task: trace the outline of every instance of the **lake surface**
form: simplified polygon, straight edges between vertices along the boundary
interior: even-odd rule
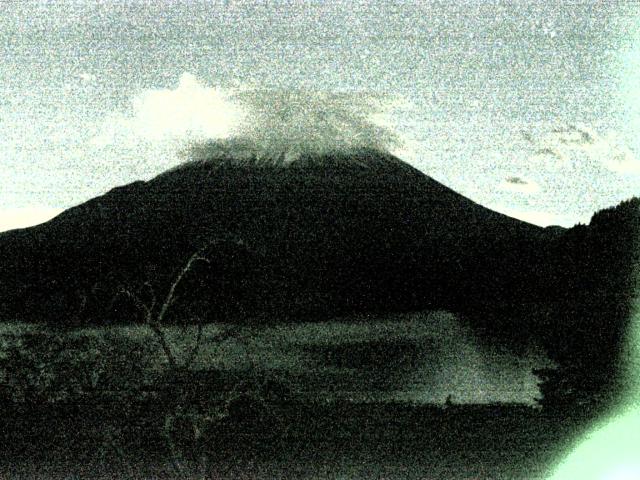
[[[532,373],[532,369],[548,365],[548,361],[542,353],[533,349],[520,355],[481,340],[451,314],[444,312],[418,313],[340,318],[325,322],[292,324],[242,328],[221,346],[213,338],[225,326],[209,325],[204,329],[202,344],[193,368],[203,370],[220,369],[250,376],[263,371],[276,372],[285,378],[293,390],[318,398],[366,401],[400,401],[418,404],[443,403],[449,395],[454,403],[477,403],[510,402],[532,404],[539,393],[537,379]],[[178,356],[188,354],[196,337],[195,328],[166,328],[169,340]],[[147,345],[156,341],[150,329],[142,326],[110,327],[106,330],[114,334],[116,341],[119,335]],[[38,327],[8,323],[0,325],[0,333],[28,331]],[[150,353],[156,357],[151,363],[160,368],[166,360],[159,346]],[[91,337],[103,335],[104,329],[92,328],[77,331],[77,335]]]

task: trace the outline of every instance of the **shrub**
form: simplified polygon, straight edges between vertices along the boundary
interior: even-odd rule
[[[18,404],[29,405],[35,407],[53,403],[84,403],[88,400],[97,401],[109,401],[116,397],[144,391],[150,380],[149,376],[152,346],[120,336],[110,334],[88,335],[81,332],[54,332],[50,328],[34,332],[5,334],[0,337],[0,381],[3,401]]]

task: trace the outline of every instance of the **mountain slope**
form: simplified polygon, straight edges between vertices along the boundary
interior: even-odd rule
[[[189,258],[199,250],[208,262],[195,262],[177,289],[166,322],[227,322],[257,324],[320,320],[356,312],[366,314],[440,309],[452,312],[478,332],[514,350],[539,342],[560,368],[556,373],[544,372],[546,397],[561,401],[585,393],[589,397],[615,392],[632,305],[640,284],[640,199],[634,199],[595,214],[589,226],[541,228],[491,211],[454,192],[389,154],[368,149],[350,153],[302,156],[296,159],[238,156],[225,151],[205,161],[188,163],[149,180],[120,187],[67,211],[43,225],[0,234],[0,315],[7,320],[45,322],[61,326],[142,322],[143,316],[135,298],[148,306],[155,298],[161,301]]]
[[[117,293],[122,287],[136,291],[147,281],[160,296],[189,256],[212,239],[235,239],[231,242],[218,241],[207,253],[212,264],[200,266],[185,280],[181,294],[185,310],[198,304],[198,316],[211,321],[267,321],[308,316],[324,317],[347,311],[406,310],[424,308],[446,308],[454,311],[469,310],[476,302],[511,303],[529,291],[522,282],[536,277],[536,265],[544,261],[544,243],[559,235],[557,229],[543,229],[493,212],[461,196],[389,154],[367,150],[352,153],[302,156],[293,162],[246,160],[225,156],[181,166],[151,180],[120,187],[65,212],[43,225],[0,234],[0,255],[4,260],[0,276],[2,314],[8,318],[65,323],[72,316],[78,324],[136,320],[134,312]],[[509,292],[501,287],[506,281],[511,284]],[[186,316],[176,313],[175,322]]]

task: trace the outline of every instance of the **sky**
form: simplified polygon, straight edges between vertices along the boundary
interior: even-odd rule
[[[250,137],[254,143],[294,151],[334,143],[341,146],[375,143],[389,149],[437,180],[485,206],[540,225],[587,223],[593,213],[640,192],[640,7],[634,2],[559,1],[357,2],[261,2],[0,0],[0,231],[45,221],[58,212],[123,184],[149,178],[187,159],[199,142],[240,134]]]

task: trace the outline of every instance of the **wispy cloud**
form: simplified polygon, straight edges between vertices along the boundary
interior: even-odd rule
[[[78,74],[78,78],[84,82],[90,83],[95,81],[97,77],[93,74],[85,72],[82,72]]]
[[[561,151],[556,148],[548,147],[544,147],[536,150],[535,153],[536,156],[545,157],[551,157],[562,162],[566,162],[568,158],[567,155],[563,154]]]
[[[519,193],[529,194],[533,194],[540,191],[540,187],[535,181],[527,179],[522,176],[510,176],[501,181],[500,188],[503,190]]]
[[[636,158],[628,147],[624,146],[615,152],[615,153],[612,157],[607,159],[606,166],[612,171],[624,174],[640,174],[640,161]]]
[[[630,175],[640,174],[640,161],[615,133],[601,134],[591,127],[584,125],[567,124],[562,126],[558,126],[537,136],[527,132],[522,132],[523,137],[534,149],[534,155],[550,157],[565,162],[569,160],[578,162],[587,160],[616,173]]]
[[[597,142],[598,134],[590,128],[585,126],[568,125],[566,126],[556,127],[551,130],[551,133],[556,135],[559,142],[566,145],[592,145]]]

